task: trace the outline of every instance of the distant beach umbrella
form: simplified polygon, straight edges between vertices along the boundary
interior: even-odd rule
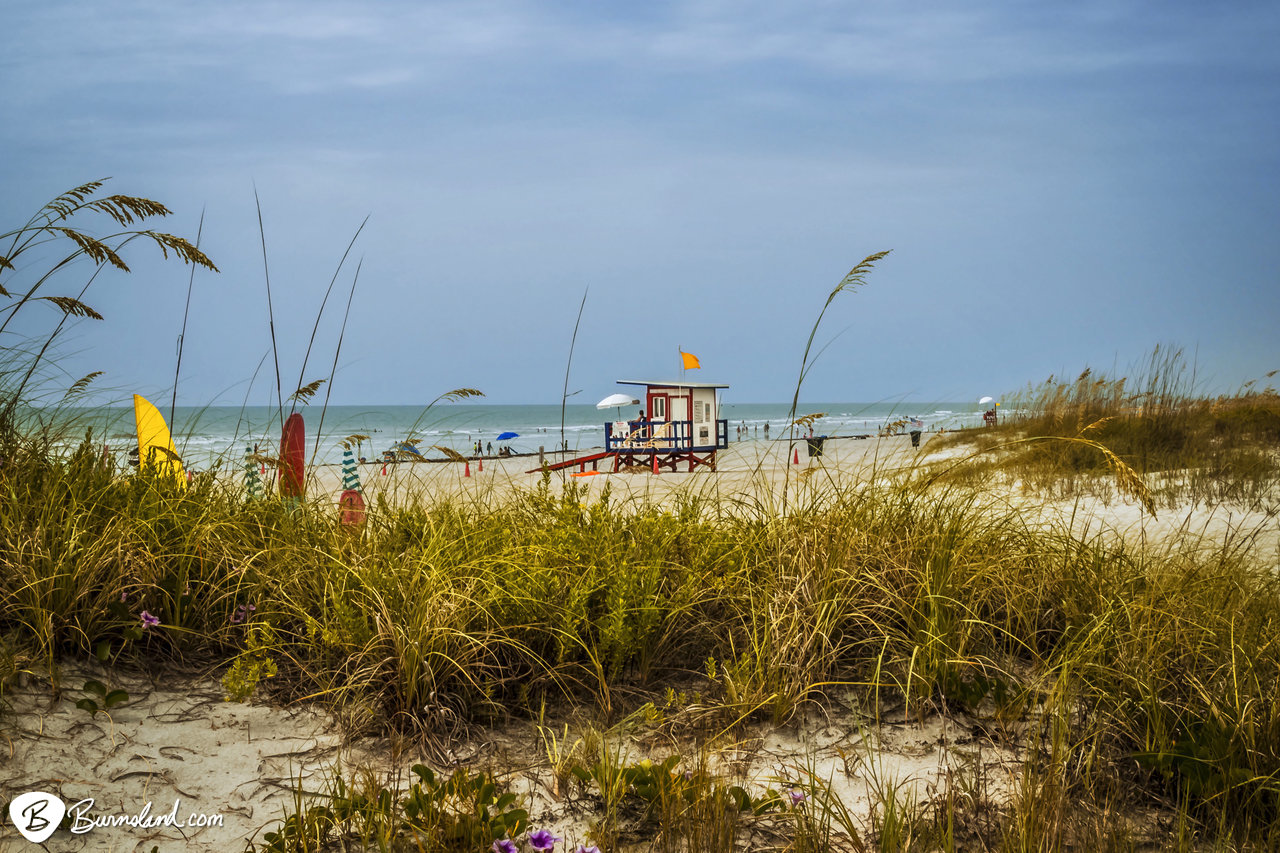
[[[978,404],[986,404],[994,402],[994,398],[990,396],[984,396],[979,399]]]
[[[407,442],[403,442],[396,445],[391,452],[397,459],[402,455],[406,455],[413,458],[422,458],[421,452],[413,443]]]
[[[246,446],[245,457],[245,474],[244,481],[247,494],[250,500],[260,500],[263,496],[263,487],[259,474],[258,465],[254,459],[252,449]]]
[[[497,441],[504,441],[509,440],[515,438],[519,436],[519,434],[511,431],[507,431],[499,434],[496,438]]]
[[[355,460],[351,448],[344,448],[342,468],[343,474],[343,478],[342,482],[344,490],[350,490],[361,491],[361,486],[357,471]]]

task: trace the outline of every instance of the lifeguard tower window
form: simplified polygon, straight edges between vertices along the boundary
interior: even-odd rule
[[[653,411],[650,418],[657,420],[666,420],[666,399],[663,397],[655,397],[653,401]]]

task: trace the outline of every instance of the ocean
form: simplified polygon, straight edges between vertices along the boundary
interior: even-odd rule
[[[551,451],[565,443],[574,451],[603,446],[605,422],[637,417],[639,406],[599,410],[593,405],[570,404],[564,408],[563,438],[559,405],[488,405],[442,403],[425,410],[416,406],[331,406],[325,411],[314,405],[301,408],[316,463],[341,463],[343,439],[358,434],[369,438],[352,443],[358,454],[372,460],[402,442],[418,438],[418,448],[428,457],[443,455],[431,447],[443,446],[464,454],[472,453],[477,439],[495,452],[506,445],[515,453],[535,453],[541,448]],[[238,465],[247,448],[271,454],[279,447],[280,421],[278,409],[256,406],[178,407],[170,424],[177,450],[188,467],[199,471],[229,461]],[[923,421],[926,430],[981,426],[981,406],[972,402],[917,402],[909,403],[805,403],[798,406],[796,414],[826,413],[813,426],[814,435],[840,436],[874,434],[892,421],[913,417]],[[87,429],[122,461],[136,443],[132,407],[100,407],[63,410],[59,417],[66,422],[65,435],[78,441]],[[729,440],[764,438],[767,423],[771,439],[785,436],[790,403],[721,403],[721,415],[729,420]],[[499,441],[499,434],[514,432],[516,437]],[[169,407],[160,406],[161,413],[169,420]]]

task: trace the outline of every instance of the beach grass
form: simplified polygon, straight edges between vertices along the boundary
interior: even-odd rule
[[[1269,382],[1275,370],[1227,395],[1199,394],[1193,369],[1180,349],[1156,347],[1131,376],[1113,376],[1086,369],[1074,380],[1050,379],[1001,399],[999,428],[959,434],[954,440],[982,451],[954,472],[972,482],[1018,482],[1053,497],[1115,493],[1104,474],[1115,466],[1105,453],[1089,442],[1099,443],[1143,477],[1156,504],[1167,507],[1224,503],[1275,512],[1280,463],[1274,449],[1280,442],[1280,396]]]
[[[1181,484],[1150,488],[1167,504],[1181,499],[1274,506],[1279,407],[1271,389],[1203,400],[1184,384],[1178,359],[1161,356],[1136,397],[1121,379],[1047,383],[1004,408],[1019,413],[999,429],[964,436],[977,450],[963,465],[888,471],[854,481],[811,480],[780,504],[746,494],[727,500],[694,489],[662,503],[620,499],[545,475],[499,496],[374,500],[363,527],[344,526],[326,497],[288,505],[270,496],[255,501],[240,483],[201,474],[189,484],[116,468],[92,434],[68,443],[55,419],[32,431],[16,419],[0,420],[0,698],[21,677],[46,677],[58,691],[66,664],[92,657],[112,670],[196,662],[217,667],[229,698],[329,704],[356,734],[398,736],[439,754],[466,731],[516,720],[544,722],[549,707],[590,721],[579,736],[544,737],[547,767],[592,811],[590,838],[603,849],[718,850],[1004,850],[1271,849],[1280,842],[1280,583],[1273,558],[1234,538],[1193,548],[1180,541],[1080,535],[1068,522],[1035,518],[991,494],[990,476],[1016,477],[1070,495],[1123,466],[1144,485],[1162,473]],[[863,711],[869,744],[888,717],[916,723],[963,714],[1016,746],[1022,763],[1007,785],[956,769],[943,789],[922,793],[887,771],[874,776],[868,811],[854,810],[813,762],[768,785],[733,777],[718,757],[747,724],[793,724],[852,696]],[[505,768],[469,768],[451,776],[425,766],[336,776],[326,791],[299,793],[292,814],[260,844],[271,850],[318,850],[352,838],[374,849],[487,850],[492,841],[533,829],[518,796],[505,797]],[[669,734],[673,752],[657,761],[630,755],[621,737],[638,729]],[[21,367],[4,372],[5,411],[19,412],[33,390]]]
[[[1024,722],[1028,759],[1003,831],[1023,840],[1074,837],[1080,802],[1122,811],[1139,790],[1159,805],[1185,803],[1197,826],[1222,824],[1243,839],[1275,831],[1280,776],[1280,654],[1274,632],[1280,585],[1272,567],[1225,543],[1212,551],[1079,538],[1061,530],[1035,528],[971,490],[952,486],[921,493],[911,482],[842,489],[814,511],[777,516],[718,515],[694,499],[673,511],[552,490],[545,481],[500,505],[470,506],[460,501],[372,510],[366,530],[354,535],[319,501],[291,511],[206,477],[187,489],[109,469],[88,442],[64,458],[12,450],[5,468],[0,550],[7,566],[0,592],[6,677],[34,667],[56,674],[61,662],[95,655],[118,665],[221,659],[229,695],[321,700],[346,709],[365,732],[393,731],[429,740],[452,737],[459,726],[535,716],[545,705],[585,707],[607,726],[675,684],[698,683],[698,699],[673,712],[710,736],[756,718],[784,722],[845,687],[859,690],[871,710],[898,706],[909,719],[957,710]],[[143,611],[160,621],[141,631]]]

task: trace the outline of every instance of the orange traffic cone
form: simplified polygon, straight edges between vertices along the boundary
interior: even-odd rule
[[[465,462],[464,465],[464,477],[470,477],[471,475],[470,469],[469,462]]]
[[[478,462],[478,466],[477,471],[482,473],[483,469],[483,459],[479,457]]]
[[[799,464],[798,449],[794,450],[793,464],[797,465]]]
[[[386,476],[387,472],[387,468],[385,463],[384,465],[383,463],[381,471],[382,476]]]
[[[653,456],[652,473],[656,475],[660,473],[659,468],[658,454],[655,452]]]

